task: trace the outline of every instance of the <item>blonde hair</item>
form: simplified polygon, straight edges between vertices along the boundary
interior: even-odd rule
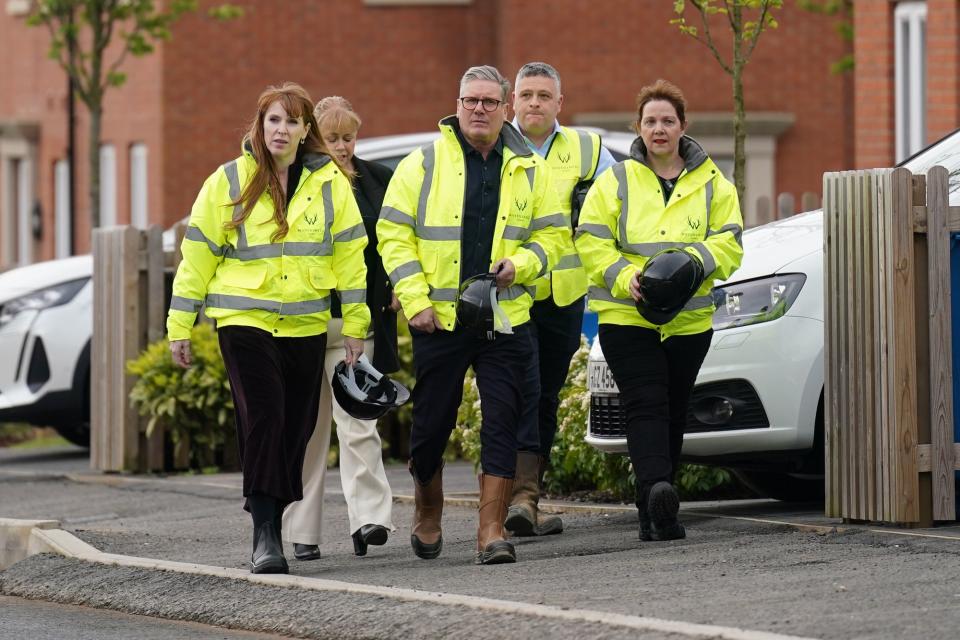
[[[337,131],[341,131],[348,127],[358,130],[363,122],[348,100],[340,96],[329,96],[320,100],[316,105],[313,112],[319,127],[326,125]]]

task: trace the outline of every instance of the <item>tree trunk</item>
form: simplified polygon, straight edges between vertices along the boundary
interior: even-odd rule
[[[101,223],[100,214],[100,148],[102,117],[102,104],[98,101],[94,104],[89,105],[90,118],[88,155],[89,169],[88,200],[91,224],[91,239],[93,230],[100,227]]]
[[[734,181],[742,212],[744,208],[745,180],[745,141],[746,135],[745,112],[742,77],[745,64],[742,48],[743,44],[742,17],[741,8],[735,3],[733,10],[734,19],[733,58],[732,70],[734,109]]]

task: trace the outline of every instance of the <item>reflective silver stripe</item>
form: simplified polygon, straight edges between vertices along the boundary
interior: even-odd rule
[[[342,304],[362,303],[366,303],[366,289],[357,289],[353,290],[338,290],[337,293]]]
[[[424,172],[424,178],[422,183],[418,201],[416,222],[418,228],[425,225],[427,203],[432,187],[435,159],[435,150],[433,144],[429,144],[422,147],[423,158],[422,165]],[[423,237],[419,232],[418,230],[418,236]]]
[[[691,246],[700,255],[704,270],[704,275],[709,276],[716,268],[716,261],[706,246],[702,243],[696,243]]]
[[[536,166],[532,167],[529,167],[525,169],[529,184],[531,192],[534,190],[536,171]]]
[[[705,184],[706,212],[706,228],[709,236],[711,210],[713,193],[713,179],[712,179]]]
[[[174,310],[195,313],[199,311],[203,304],[203,300],[190,299],[174,295],[171,299],[171,303],[170,308]]]
[[[385,206],[380,211],[379,219],[388,221],[413,227],[416,221],[414,217],[393,207]]]
[[[420,262],[415,260],[402,264],[392,271],[388,276],[392,284],[396,286],[399,281],[411,275],[418,273],[422,273],[422,268]]]
[[[670,248],[683,248],[691,246],[694,243],[672,242],[650,242],[646,243],[637,243],[635,244],[623,243],[620,248],[622,252],[645,257],[651,257],[660,251]]]
[[[432,301],[445,302],[456,302],[458,294],[458,289],[449,288],[435,289],[431,287],[427,297]]]
[[[417,228],[417,238],[425,240],[459,240],[461,231],[460,227],[446,226],[422,226]]]
[[[227,178],[229,187],[229,196],[232,202],[236,202],[240,199],[241,192],[238,172],[237,161],[235,160],[228,163],[223,166],[225,174]],[[244,248],[248,247],[244,224],[237,227],[238,237],[238,248]],[[232,219],[238,219],[242,211],[242,206],[236,203],[233,210]]]
[[[345,242],[355,240],[366,236],[366,232],[362,222],[355,225],[336,234],[333,238],[333,242]]]
[[[247,311],[245,310],[260,310],[278,314],[282,305],[278,302],[263,300],[259,300],[242,296],[219,294],[208,294],[205,303],[208,308],[216,308]]]
[[[531,251],[537,255],[541,262],[542,266],[537,275],[539,277],[545,274],[548,268],[548,261],[546,253],[539,244],[535,242],[533,242],[522,245],[522,247]]]
[[[307,315],[321,312],[329,310],[331,306],[331,297],[328,295],[323,298],[282,304],[279,312],[283,315]]]
[[[611,169],[618,183],[617,196],[621,201],[621,208],[619,224],[620,244],[625,245],[627,237],[628,203],[628,187],[625,166],[623,162],[615,164]]]
[[[269,258],[276,258],[283,255],[283,244],[256,245],[252,247],[236,248],[227,246],[225,250],[225,257],[242,261],[246,261]]]
[[[522,241],[526,240],[530,236],[530,231],[528,228],[510,225],[505,225],[503,233],[503,239]]]
[[[611,230],[603,224],[581,223],[578,227],[575,238],[578,238],[583,235],[587,234],[600,239],[614,240],[614,236]]]
[[[712,296],[707,295],[705,296],[700,296],[692,298],[683,308],[682,311],[691,311],[711,307],[713,304]]]
[[[588,295],[591,300],[597,300],[630,306],[635,306],[635,303],[632,298],[616,298],[607,290],[603,288],[595,286],[589,286]]]
[[[742,226],[735,224],[724,225],[724,226],[717,230],[709,230],[707,234],[708,238],[712,236],[727,232],[732,233],[737,243],[742,246],[742,242],[741,238],[743,229]]]
[[[567,218],[561,213],[558,213],[534,218],[531,222],[530,229],[535,231],[552,226],[562,228],[568,228]]]
[[[605,270],[603,277],[608,289],[612,290],[619,274],[625,267],[632,266],[630,262],[621,256],[617,261]]]
[[[592,173],[593,165],[592,159],[593,157],[593,149],[592,138],[587,132],[577,131],[580,143],[580,180],[584,180]]]
[[[227,248],[216,244],[208,238],[205,235],[198,227],[188,226],[186,230],[184,238],[193,241],[206,243],[211,253],[216,256],[222,256]]]
[[[325,247],[330,253],[322,255],[332,255],[332,235],[331,231],[335,216],[335,211],[332,198],[332,181],[327,181],[322,186],[322,195],[325,217],[325,228],[322,242]]]
[[[507,301],[516,299],[524,295],[529,295],[532,299],[535,295],[536,287],[529,287],[521,285],[512,285],[503,290],[498,293],[498,300]]]
[[[285,242],[282,246],[282,255],[291,256],[328,256],[333,255],[332,246],[326,243],[296,242]]]
[[[554,270],[560,270],[576,268],[583,266],[579,254],[573,254],[571,255],[566,255],[562,257],[554,268]]]

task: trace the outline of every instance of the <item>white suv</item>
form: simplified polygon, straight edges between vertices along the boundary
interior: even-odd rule
[[[684,460],[730,466],[742,480],[762,494],[781,499],[823,499],[823,440],[824,328],[822,211],[814,211],[751,229],[743,234],[744,257],[742,267],[727,281],[715,287],[714,336],[691,399],[683,448]],[[603,451],[626,453],[625,419],[618,391],[605,362],[598,340],[593,343],[589,358],[590,419],[585,441]],[[950,173],[951,206],[960,204],[960,129],[902,163],[914,173],[923,173],[933,166],[944,165]]]

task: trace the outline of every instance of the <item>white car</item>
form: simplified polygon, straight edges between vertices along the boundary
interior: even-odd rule
[[[43,262],[0,273],[0,422],[23,422],[54,427],[71,442],[85,446],[89,440],[89,400],[90,352],[92,333],[92,257],[86,256]]]
[[[685,460],[731,467],[742,480],[762,494],[786,500],[823,499],[824,438],[823,434],[824,328],[822,211],[815,211],[747,230],[743,235],[744,256],[741,268],[727,281],[715,287],[714,336],[692,395],[682,456]],[[626,453],[625,420],[618,392],[597,339],[590,349],[588,378],[591,406],[586,441],[602,451]],[[915,173],[923,173],[933,166],[944,165],[950,173],[951,205],[960,204],[960,129],[901,164]]]
[[[53,426],[68,440],[83,447],[89,445],[90,393],[90,349],[92,338],[92,256],[84,255],[29,265],[0,274],[0,422],[25,422],[41,426]],[[439,131],[388,136],[358,140],[356,152],[359,157],[395,168],[401,159],[418,147],[430,143],[439,136]],[[605,143],[618,161],[627,155],[633,136],[626,133],[612,133],[591,129],[603,135]],[[168,231],[163,238],[165,250],[174,250],[175,235]]]

